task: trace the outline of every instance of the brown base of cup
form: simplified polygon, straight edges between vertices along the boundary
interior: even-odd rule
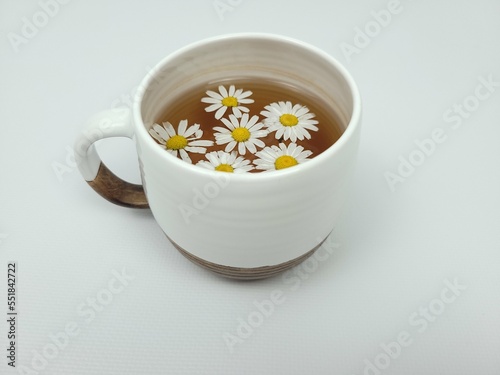
[[[289,261],[275,265],[250,268],[246,268],[226,266],[210,262],[202,259],[190,253],[179,246],[167,236],[171,243],[176,247],[179,252],[195,264],[222,276],[234,279],[243,280],[254,280],[266,278],[274,276],[296,266],[305,260],[310,256],[323,244],[324,240],[314,248],[302,255]]]

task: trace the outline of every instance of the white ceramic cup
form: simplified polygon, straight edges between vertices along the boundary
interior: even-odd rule
[[[349,187],[349,177],[353,171],[359,142],[361,113],[360,95],[354,81],[344,67],[326,53],[303,42],[275,35],[249,33],[221,36],[198,42],[181,49],[165,58],[144,78],[137,91],[132,109],[115,109],[102,112],[91,118],[75,145],[75,153],[80,172],[88,183],[105,198],[115,203],[131,207],[150,208],[161,229],[181,252],[191,260],[222,275],[238,278],[261,278],[280,272],[297,264],[313,253],[334,228]],[[260,78],[277,80],[307,89],[321,96],[336,114],[343,129],[341,137],[328,149],[308,162],[290,168],[262,173],[231,174],[208,170],[185,162],[167,152],[154,141],[148,131],[161,113],[193,86],[222,80],[229,77]],[[106,137],[129,137],[135,141],[141,170],[142,186],[130,184],[113,175],[100,160],[93,143]]]

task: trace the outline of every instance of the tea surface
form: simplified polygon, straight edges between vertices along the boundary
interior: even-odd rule
[[[206,149],[206,153],[188,152],[192,164],[207,160],[206,154],[215,151],[224,151],[235,152],[255,167],[254,163],[263,149],[275,145],[285,149],[293,143],[304,148],[302,156],[306,156],[310,159],[320,154],[337,141],[342,132],[335,113],[323,101],[320,97],[296,87],[273,81],[250,79],[233,79],[196,87],[182,95],[160,115],[156,122],[160,125],[169,122],[177,134],[181,122],[187,119],[187,128],[198,123],[203,133],[199,139],[213,142],[212,146],[203,145]],[[239,139],[244,140],[251,133],[240,129],[235,131],[228,124],[238,125],[244,118],[250,123],[263,124],[255,133],[257,139],[264,143],[265,147],[258,141],[253,142],[255,147],[247,147],[243,155],[239,150],[239,141],[232,150],[227,150],[228,144]],[[171,139],[170,148],[181,147],[184,144],[177,144]],[[282,168],[297,164],[296,160],[288,160],[292,165],[280,164]],[[259,172],[263,170],[254,169],[249,172]],[[224,137],[221,128],[227,129]],[[262,135],[262,131],[268,131],[268,135]],[[233,170],[217,169],[228,172]],[[274,117],[274,126],[270,125]],[[253,130],[250,125],[247,130]]]

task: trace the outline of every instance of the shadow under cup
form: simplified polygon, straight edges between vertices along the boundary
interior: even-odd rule
[[[181,253],[196,263],[224,276],[243,279],[253,279],[267,277],[293,267],[314,253],[333,230],[348,188],[348,181],[353,169],[358,146],[360,118],[360,99],[355,83],[342,66],[324,52],[301,42],[276,36],[253,34],[244,34],[216,38],[197,43],[180,50],[160,62],[140,85],[133,109],[136,142],[141,166],[141,176],[149,205],[156,220],[167,236]],[[337,116],[335,123],[342,125],[343,133],[339,140],[325,151],[306,163],[282,170],[263,173],[231,174],[212,171],[189,164],[171,155],[151,138],[148,131],[166,109],[195,87],[232,79],[253,79],[277,81],[315,93]]]

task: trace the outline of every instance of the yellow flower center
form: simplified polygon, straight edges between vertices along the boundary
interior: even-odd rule
[[[216,167],[215,166],[215,170],[223,172],[233,173],[234,172],[234,168],[231,165],[227,164],[221,164]]]
[[[288,155],[284,155],[279,157],[275,160],[275,166],[276,170],[278,170],[294,166],[298,164],[297,160],[293,157]]]
[[[187,146],[188,142],[186,138],[180,135],[175,135],[166,141],[166,148],[170,150],[178,150],[183,149]]]
[[[243,128],[239,127],[240,128],[235,128],[232,132],[232,136],[235,141],[240,142],[245,142],[250,138],[251,134],[247,128]]]
[[[295,115],[291,114],[284,114],[280,116],[280,121],[283,126],[295,126],[297,125],[299,121],[298,119]]]
[[[234,107],[238,106],[238,101],[235,97],[229,96],[224,98],[223,97],[222,104],[223,105],[227,107]]]

